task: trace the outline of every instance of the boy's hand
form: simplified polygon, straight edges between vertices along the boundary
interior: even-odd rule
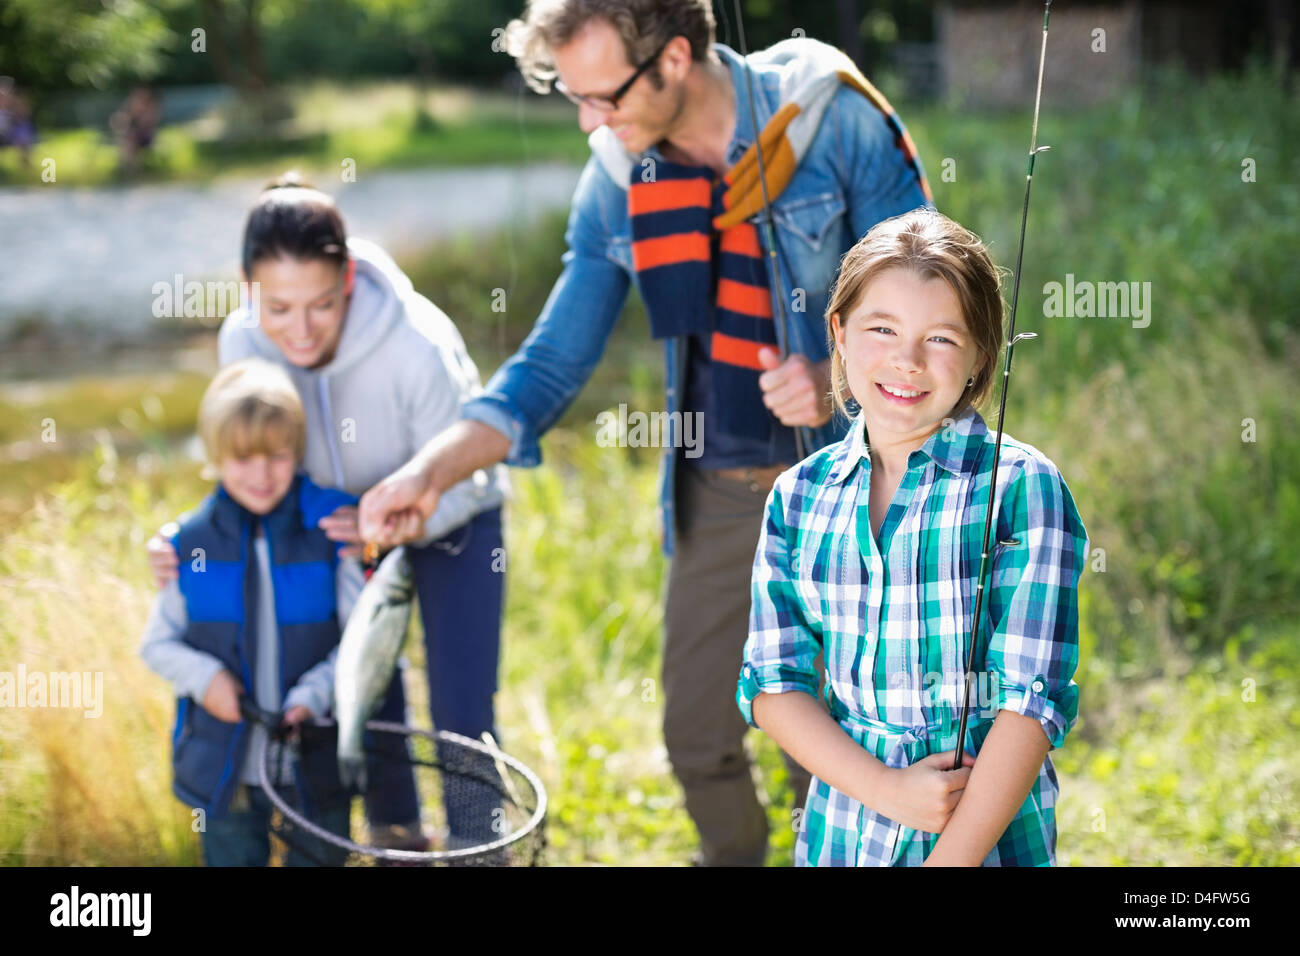
[[[331,541],[346,542],[349,546],[339,550],[339,556],[345,558],[361,556],[363,542],[359,529],[358,510],[356,506],[346,505],[338,508],[333,512],[319,520],[318,526]]]
[[[310,708],[303,705],[298,705],[289,709],[282,717],[282,725],[288,728],[295,728],[302,722],[313,719],[314,715]]]
[[[963,767],[952,771],[954,750],[943,753],[932,754],[905,768],[890,768],[891,774],[886,778],[890,783],[878,811],[883,815],[912,829],[941,834],[959,801],[976,759],[963,751]]]
[[[214,676],[205,692],[202,707],[219,720],[230,723],[237,723],[242,719],[239,704],[242,688],[236,677],[228,670],[223,669]]]
[[[178,569],[179,559],[170,539],[177,529],[173,521],[162,527],[148,542],[146,547],[149,562],[156,586],[160,589],[165,588],[169,582],[178,578]]]

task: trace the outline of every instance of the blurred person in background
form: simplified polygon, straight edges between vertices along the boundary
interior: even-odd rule
[[[30,114],[30,107],[25,97],[18,92],[13,77],[0,76],[0,148],[11,146],[19,150],[23,167],[30,167],[30,150],[36,139],[36,130]]]
[[[152,148],[162,114],[161,102],[152,85],[142,84],[134,88],[122,105],[111,117],[110,125],[118,146],[122,173],[130,177],[137,175],[140,168],[142,154]]]

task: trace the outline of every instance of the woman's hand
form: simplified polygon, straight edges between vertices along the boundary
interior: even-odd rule
[[[362,539],[385,550],[418,538],[423,535],[425,524],[436,508],[440,496],[425,471],[413,462],[409,462],[394,473],[383,479],[364,494],[359,505],[359,529]]]
[[[233,674],[228,670],[223,669],[214,676],[205,692],[202,704],[203,708],[218,719],[230,723],[237,723],[242,719],[239,704],[242,688]]]
[[[179,559],[170,539],[169,529],[174,532],[175,524],[170,522],[157,532],[148,542],[146,547],[149,564],[157,587],[162,590],[173,580],[178,578]]]
[[[318,526],[331,541],[346,542],[349,546],[339,550],[339,557],[359,557],[362,553],[363,540],[360,534],[358,511],[356,506],[345,505],[338,508],[333,512],[318,521]]]
[[[925,832],[941,833],[947,824],[961,797],[975,760],[970,754],[963,752],[963,766],[957,770],[951,770],[955,751],[932,754],[905,768],[890,768],[889,782],[876,809],[883,815],[912,829]]]

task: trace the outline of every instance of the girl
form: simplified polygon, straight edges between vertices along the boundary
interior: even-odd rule
[[[358,495],[407,462],[424,443],[460,418],[460,405],[480,389],[477,370],[451,320],[414,287],[385,251],[369,241],[346,237],[343,221],[332,199],[290,173],[266,188],[249,214],[243,240],[242,277],[256,293],[224,320],[217,343],[221,366],[253,355],[271,360],[287,370],[303,401],[308,426],[304,467],[313,482]],[[497,736],[492,701],[497,684],[504,575],[501,508],[508,486],[503,466],[478,472],[445,495],[425,525],[408,520],[400,530],[411,556],[425,641],[432,725],[476,739],[486,730]],[[374,783],[366,796],[372,843],[404,848],[424,849],[413,784],[406,762],[379,760],[369,770]],[[491,794],[463,792],[475,788],[459,782],[460,799],[448,801],[448,849],[497,838],[491,813],[497,804]],[[343,508],[320,524],[335,541],[359,542],[355,508]],[[403,722],[406,714],[399,673],[374,719]],[[176,554],[154,542],[150,555],[161,582],[175,574]]]
[[[924,207],[876,225],[845,257],[825,316],[832,351],[832,396],[842,412],[850,396],[858,412],[849,435],[782,474],[769,497],[753,572],[751,621],[736,698],[742,713],[814,774],[796,847],[796,865],[1054,865],[1057,779],[1048,751],[1060,746],[1077,718],[1077,585],[1087,547],[1086,532],[1057,467],[1034,447],[1003,437],[996,490],[994,539],[961,769],[952,770],[995,437],[974,408],[987,398],[1003,338],[999,275],[977,235]],[[820,649],[826,656],[825,710],[819,705],[813,661]]]

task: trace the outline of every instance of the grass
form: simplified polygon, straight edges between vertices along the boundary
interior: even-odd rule
[[[598,448],[582,433],[560,429],[546,439],[552,467],[514,474],[516,496],[508,515],[508,602],[499,711],[504,747],[539,772],[551,795],[550,862],[570,864],[668,864],[685,862],[693,846],[692,828],[665,760],[660,733],[659,634],[663,563],[655,545],[654,466],[620,450]],[[102,671],[105,713],[94,721],[60,710],[0,709],[0,739],[11,742],[0,758],[0,857],[10,861],[115,864],[191,863],[195,853],[188,812],[170,796],[167,747],[172,705],[167,689],[144,668],[134,652],[152,594],[141,552],[146,533],[193,502],[204,491],[192,465],[158,452],[155,464],[113,459],[106,446],[87,458],[78,477],[54,490],[27,516],[0,558],[0,586],[8,593],[0,637],[5,659],[35,670]],[[1261,636],[1246,628],[1226,652],[1125,680],[1114,662],[1097,656],[1092,601],[1083,602],[1083,720],[1056,759],[1062,782],[1060,862],[1095,866],[1139,862],[1293,865],[1300,861],[1294,794],[1300,781],[1287,747],[1296,727],[1296,678],[1300,665],[1294,629]],[[790,863],[794,838],[780,757],[768,737],[750,735],[769,804],[772,863]],[[420,724],[425,718],[423,681],[413,676],[411,712]],[[422,672],[419,640],[411,639],[412,676]]]
[[[1296,279],[1289,265],[1300,193],[1297,159],[1282,148],[1296,117],[1260,77],[1246,76],[1056,119],[1042,133],[1056,148],[1039,167],[1018,326],[1042,333],[1018,352],[1007,431],[1041,449],[1061,467],[1090,534],[1091,557],[1080,588],[1080,720],[1054,759],[1060,778],[1058,862],[1073,865],[1295,865],[1300,862],[1299,771],[1287,748],[1298,728],[1300,524]],[[44,670],[103,670],[107,704],[98,721],[56,711],[0,709],[0,858],[17,862],[192,863],[196,846],[185,810],[170,796],[166,746],[172,706],[166,688],[142,667],[135,650],[152,594],[142,554],[144,536],[204,493],[194,465],[175,450],[192,419],[201,379],[163,372],[130,380],[89,382],[41,392],[0,389],[6,444],[25,439],[52,413],[68,452],[5,462],[6,547],[0,551],[0,658]],[[595,413],[621,402],[654,409],[662,399],[662,350],[647,339],[643,310],[633,301],[594,379],[544,442],[544,468],[512,472],[515,496],[508,512],[509,577],[499,713],[504,747],[540,773],[551,794],[551,863],[678,864],[689,858],[695,835],[662,751],[659,652],[663,574],[655,515],[657,457],[650,451],[595,446]],[[448,242],[405,264],[414,281],[457,321],[484,375],[526,336],[559,268],[563,220],[553,217],[528,232]],[[956,183],[935,182],[938,206],[985,234],[1004,266],[1014,246],[1023,124],[1008,117],[917,111],[904,114],[936,177],[940,156],[958,158]],[[1118,320],[1045,318],[1041,286],[1067,272],[1095,281],[1150,280],[1156,308],[1147,329]],[[790,863],[794,840],[781,758],[767,736],[750,734],[772,826],[770,863]],[[1234,157],[1249,147],[1261,178],[1242,184]],[[411,680],[412,715],[425,719],[423,681]],[[506,289],[506,312],[493,312],[494,288]],[[160,396],[164,413],[149,415],[146,395]],[[420,674],[419,641],[410,641],[413,675]]]
[[[1265,635],[1250,627],[1229,642],[1223,657],[1207,657],[1143,680],[1120,680],[1109,665],[1094,666],[1080,680],[1083,710],[1092,733],[1075,735],[1055,758],[1064,798],[1058,812],[1058,862],[1063,865],[1294,866],[1300,863],[1300,821],[1294,800],[1300,781],[1291,751],[1300,720],[1296,687],[1300,657],[1294,626]],[[1098,695],[1113,700],[1109,713],[1099,711],[1093,702]]]
[[[269,130],[250,127],[236,104],[219,107],[191,122],[161,127],[154,148],[142,161],[140,181],[183,181],[205,183],[227,176],[273,176],[295,165],[321,181],[339,175],[343,161],[352,160],[358,177],[378,168],[532,162],[544,160],[583,161],[588,151],[571,106],[528,94],[517,96],[448,86],[430,93],[427,102],[432,127],[417,122],[416,97],[411,85],[387,82],[366,84],[311,83],[284,91],[292,117]],[[30,167],[23,167],[15,150],[0,151],[0,185],[43,186],[43,161],[52,160],[58,185],[101,186],[119,182],[117,149],[106,127],[45,131],[33,149]]]

